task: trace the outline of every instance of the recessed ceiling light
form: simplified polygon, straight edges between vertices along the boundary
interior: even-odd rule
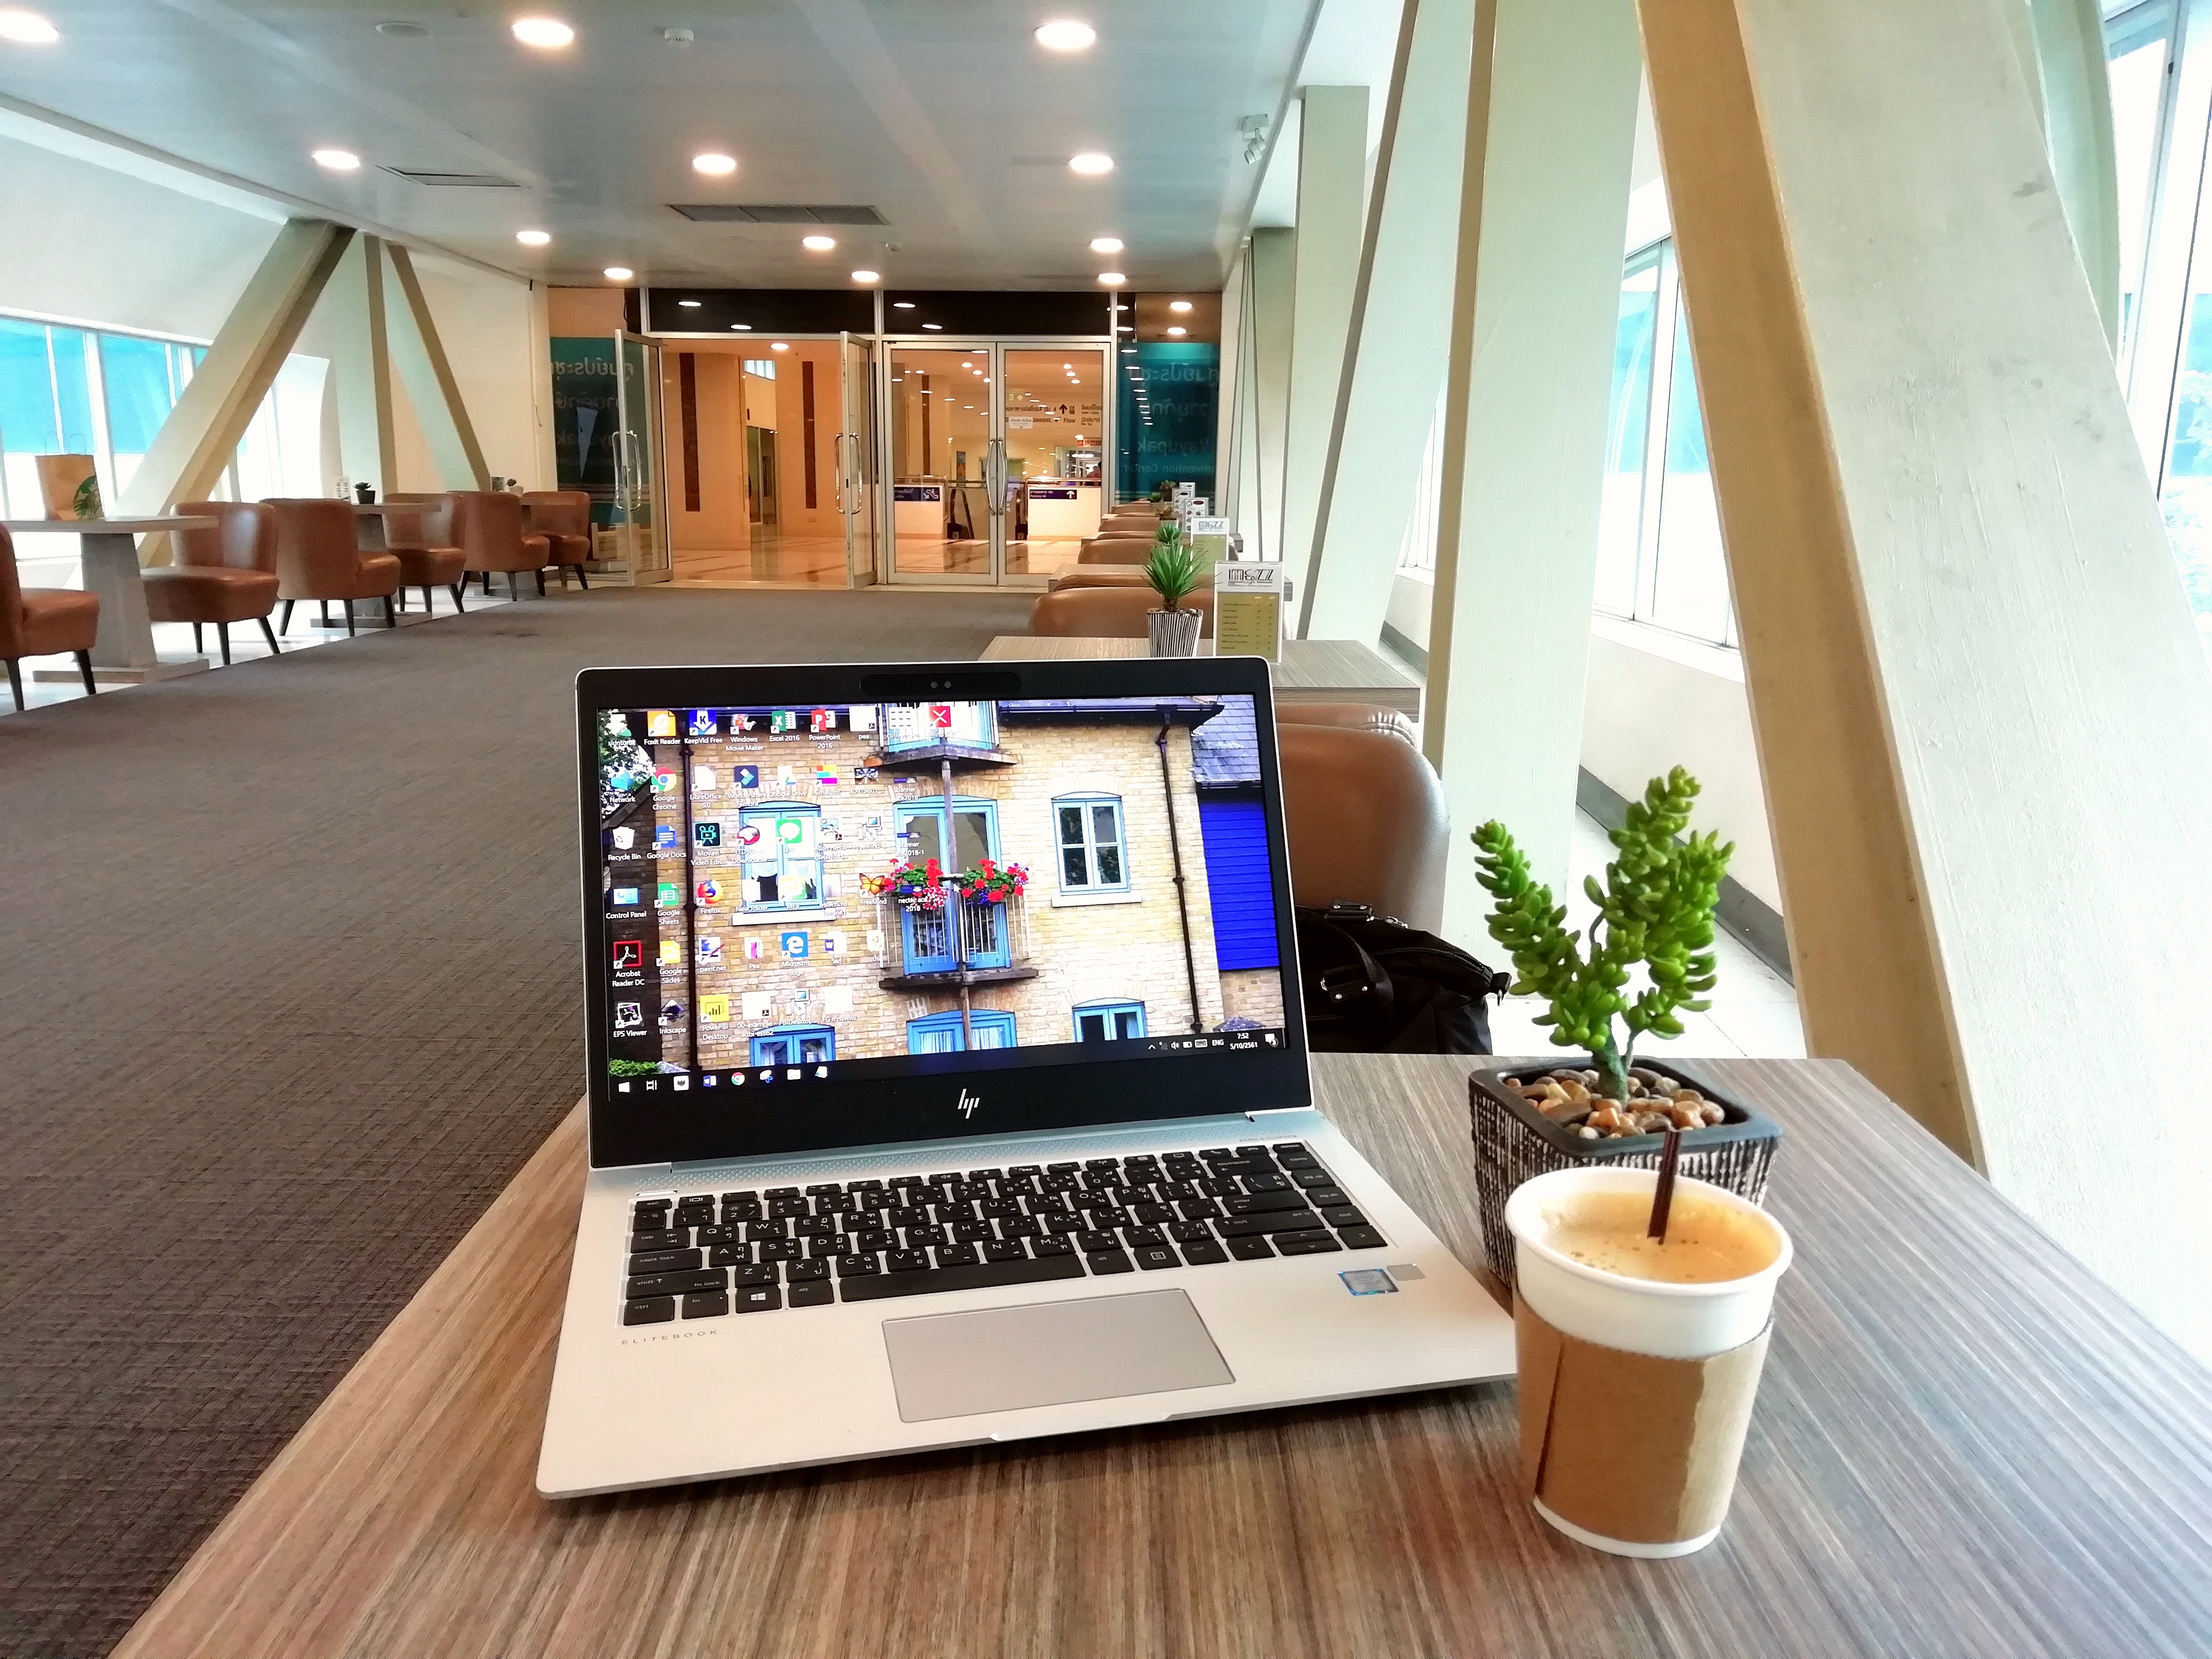
[[[59,31],[49,20],[35,13],[19,9],[0,10],[0,39],[19,45],[49,45],[59,40]]]
[[[324,169],[335,172],[356,172],[362,165],[361,157],[356,153],[341,149],[325,148],[311,152],[311,159]]]
[[[734,157],[720,152],[708,152],[694,155],[691,164],[696,171],[702,174],[715,176],[727,175],[737,170],[738,163]]]
[[[932,331],[941,331],[942,325],[935,323],[924,323],[921,325],[924,330]]]
[[[1110,287],[1117,287],[1126,283],[1127,279],[1125,274],[1116,271],[1101,273],[1097,279],[1100,283]]]
[[[1097,176],[1110,173],[1114,168],[1115,163],[1111,156],[1097,152],[1083,152],[1072,156],[1068,163],[1070,169],[1079,174],[1088,176]]]
[[[1187,332],[1186,329],[1181,326],[1170,326],[1164,332],[1172,337],[1178,337],[1184,336]]]
[[[519,243],[530,246],[542,246],[550,243],[551,238],[549,233],[542,229],[530,228],[518,231],[515,237]]]
[[[1094,44],[1097,38],[1096,30],[1087,24],[1075,20],[1054,20],[1046,23],[1035,31],[1034,37],[1042,46],[1055,52],[1073,52],[1084,50]]]
[[[880,274],[873,270],[854,270],[851,274],[851,277],[854,282],[863,284],[872,284],[880,281]]]
[[[899,301],[892,303],[892,308],[902,309],[916,309],[915,302]]]
[[[377,32],[388,37],[400,39],[418,39],[427,37],[431,31],[420,22],[406,20],[391,20],[377,23],[374,27]]]
[[[833,250],[837,245],[834,238],[822,234],[807,235],[802,239],[802,246],[811,251],[823,252]]]
[[[701,308],[702,302],[695,299],[693,300],[681,300],[678,303],[682,308]]]
[[[790,348],[787,343],[781,342],[775,342],[771,343],[771,349],[776,351],[787,351]]]
[[[732,330],[740,331],[751,331],[752,325],[740,323],[735,323],[729,325]]]
[[[533,16],[516,19],[510,27],[514,38],[522,44],[540,49],[555,49],[569,46],[574,39],[574,32],[571,27],[556,19]]]
[[[631,268],[614,264],[605,269],[603,274],[609,280],[619,283],[631,280],[635,274]]]
[[[1133,346],[1121,349],[1122,355],[1137,355],[1137,348]]]
[[[1124,244],[1121,239],[1109,236],[1103,236],[1092,240],[1089,245],[1091,252],[1101,254],[1114,254],[1123,251]]]
[[[1171,312],[1181,313],[1189,313],[1194,309],[1193,303],[1186,300],[1176,300],[1170,302],[1170,308]]]

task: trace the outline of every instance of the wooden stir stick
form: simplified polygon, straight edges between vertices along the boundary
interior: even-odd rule
[[[1666,1132],[1647,1235],[1664,1243],[1676,1178],[1681,1135],[1680,1128],[1670,1126]]]

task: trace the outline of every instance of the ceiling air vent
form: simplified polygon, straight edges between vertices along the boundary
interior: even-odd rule
[[[848,204],[672,204],[672,210],[688,219],[701,222],[744,222],[774,224],[881,225],[890,222],[872,206]]]
[[[442,187],[520,188],[518,182],[495,174],[420,170],[386,167],[384,170],[420,185]]]

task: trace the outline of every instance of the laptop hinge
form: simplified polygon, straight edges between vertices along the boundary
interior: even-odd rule
[[[1255,1123],[1284,1116],[1312,1114],[1317,1108],[1308,1105],[1293,1108],[1269,1109],[1249,1111],[1243,1114],[1249,1121]]]

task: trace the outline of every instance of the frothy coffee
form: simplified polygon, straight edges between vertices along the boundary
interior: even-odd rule
[[[1775,1231],[1759,1217],[1713,1200],[1688,1188],[1675,1188],[1664,1241],[1647,1236],[1652,1200],[1648,1190],[1585,1191],[1565,1196],[1545,1210],[1544,1243],[1564,1255],[1596,1269],[1629,1278],[1670,1283],[1713,1283],[1749,1277],[1771,1265],[1779,1253]]]

